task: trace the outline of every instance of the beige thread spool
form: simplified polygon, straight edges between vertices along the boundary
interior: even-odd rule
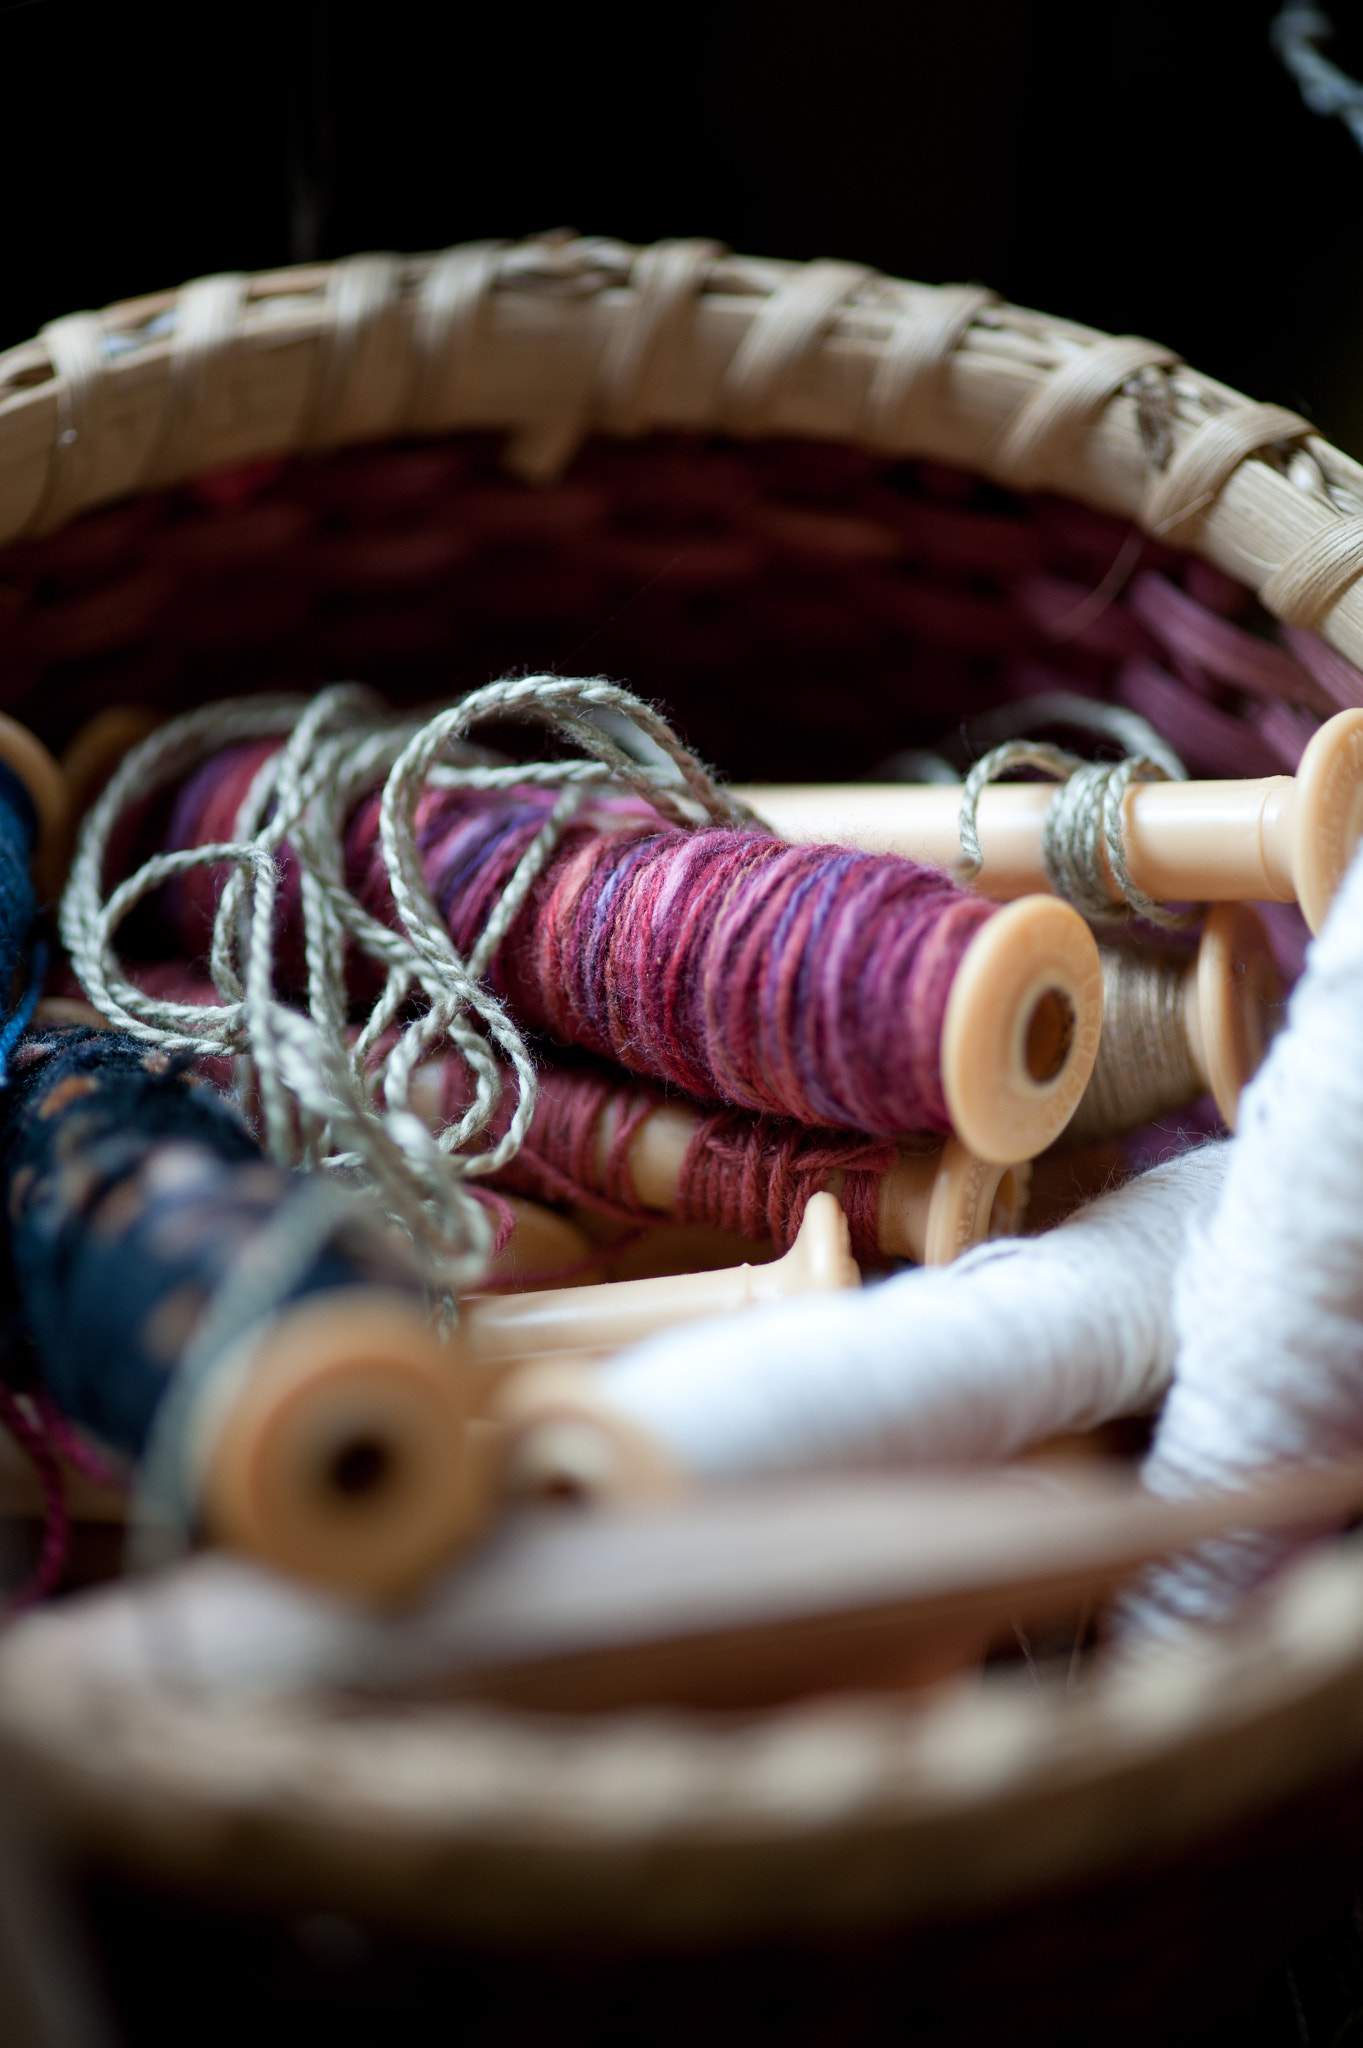
[[[198,1423],[199,1498],[209,1535],[288,1574],[369,1600],[387,1601],[407,1596],[477,1533],[491,1511],[491,1475],[475,1413],[486,1381],[472,1371],[460,1336],[442,1342],[413,1300],[378,1289],[352,1288],[303,1300],[248,1337],[226,1376],[231,1398],[208,1407]]]
[[[246,1334],[214,1371],[212,1388],[193,1424],[194,1487],[209,1536],[276,1569],[342,1593],[382,1603],[407,1597],[476,1535],[491,1514],[493,1470],[479,1413],[489,1377],[475,1369],[462,1334],[439,1338],[421,1296],[391,1287],[353,1285],[302,1298]],[[526,1219],[531,1254],[587,1243],[580,1231],[547,1211]],[[54,997],[38,1005],[39,1022],[110,1030],[108,1020],[86,1003]],[[541,1217],[547,1217],[551,1237],[536,1232]]]
[[[1248,904],[1222,904],[1208,914],[1196,954],[1112,947],[1102,949],[1105,1022],[1093,1078],[1061,1142],[1076,1147],[1140,1127],[1210,1091],[1228,1128],[1234,1130],[1240,1093],[1262,1063],[1285,991],[1261,918]]]
[[[1124,851],[1133,883],[1149,897],[1162,902],[1297,901],[1311,929],[1317,932],[1363,829],[1363,710],[1348,710],[1330,719],[1312,736],[1295,777],[1132,784],[1123,801]],[[875,851],[890,851],[948,869],[959,859],[960,786],[861,785],[757,786],[732,791],[773,829],[792,841],[827,841]],[[1002,901],[1051,887],[1042,858],[1042,824],[1056,787],[1048,783],[994,783],[981,792],[978,820],[983,866],[972,886]],[[1114,905],[1121,894],[1112,882]]]

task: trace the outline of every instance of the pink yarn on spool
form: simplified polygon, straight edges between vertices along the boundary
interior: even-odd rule
[[[941,1082],[939,1048],[947,997],[965,949],[991,912],[940,873],[899,858],[783,843],[764,833],[714,828],[689,833],[639,816],[627,821],[599,809],[564,833],[493,965],[491,978],[521,1022],[691,1095],[808,1123],[884,1135],[950,1128]],[[417,812],[425,878],[455,945],[466,955],[556,800],[552,791],[528,789],[501,794],[432,791]],[[381,916],[388,884],[378,851],[378,798],[360,807],[348,838],[352,887]]]
[[[586,807],[564,832],[491,966],[489,979],[521,1023],[700,1099],[878,1136],[949,1129],[939,1051],[947,999],[967,946],[996,910],[940,873],[895,856],[786,844],[762,832],[715,828],[690,832],[665,825],[637,798],[604,798]],[[556,801],[557,792],[529,786],[509,791],[427,790],[415,823],[427,885],[457,947],[466,955]],[[178,848],[219,839],[272,743],[228,750],[187,781],[176,803],[167,843]],[[395,917],[378,834],[380,797],[377,792],[360,804],[346,834],[349,886],[376,917]],[[203,952],[220,877],[205,869],[185,877],[169,907],[187,952]],[[281,890],[285,965],[296,933],[296,893]]]

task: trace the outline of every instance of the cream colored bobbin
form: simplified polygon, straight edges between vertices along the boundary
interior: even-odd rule
[[[927,1264],[944,1264],[984,1238],[1016,1231],[1025,1209],[1028,1176],[1025,1167],[981,1160],[950,1136],[939,1151],[904,1154],[882,1179],[878,1204],[878,1246],[885,1255]],[[628,1158],[632,1186],[640,1203],[663,1214],[672,1214],[684,1162],[701,1119],[701,1112],[677,1103],[664,1103],[642,1121],[630,1144]],[[612,1133],[604,1127],[598,1134],[598,1171],[603,1178]],[[828,1191],[840,1197],[843,1176],[836,1172],[828,1182]]]
[[[980,1159],[951,1137],[939,1154],[905,1154],[882,1180],[878,1208],[878,1234],[882,1252],[928,1265],[945,1265],[985,1240],[1017,1233],[1024,1218],[1030,1183],[1030,1162],[1004,1165]]]
[[[92,1005],[82,999],[63,997],[45,997],[38,1002],[33,1013],[33,1025],[55,1027],[80,1026],[105,1031],[115,1029],[108,1019]]]
[[[948,1114],[959,1141],[982,1159],[1005,1167],[1037,1156],[1065,1129],[1087,1085],[1096,1059],[1102,1016],[1101,968],[1096,941],[1078,913],[1053,897],[1031,896],[1007,906],[982,927],[965,951],[948,996],[941,1038],[941,1075]]]
[[[286,1573],[364,1598],[383,1601],[408,1596],[443,1562],[477,1534],[490,1510],[491,1486],[474,1413],[483,1382],[470,1371],[460,1342],[442,1343],[407,1296],[348,1288],[305,1300],[281,1314],[253,1347],[249,1373],[207,1447],[202,1489],[204,1521],[213,1537]]]
[[[81,819],[104,788],[125,756],[162,723],[161,715],[144,705],[119,704],[108,706],[85,721],[62,752],[60,767],[65,780],[73,822]]]
[[[1124,849],[1132,881],[1146,895],[1161,902],[1297,901],[1312,931],[1318,930],[1363,829],[1363,709],[1337,713],[1311,737],[1295,777],[1132,784],[1123,801]],[[890,851],[948,869],[959,860],[960,787],[952,784],[748,787],[732,791],[775,831],[796,842],[828,841],[873,851]],[[981,792],[978,819],[983,867],[972,886],[999,901],[1051,887],[1042,855],[1043,823],[1055,786],[1041,783],[998,783]]]
[[[603,1503],[674,1498],[685,1490],[685,1478],[656,1441],[600,1399],[593,1361],[577,1353],[566,1357],[547,1356],[517,1367],[499,1381],[489,1402],[488,1417],[497,1442],[498,1492],[513,1499],[578,1500]]]
[[[1206,919],[1195,961],[1190,965],[1185,983],[1185,1018],[1192,1057],[1228,1128],[1235,1130],[1241,1092],[1261,1066],[1284,1002],[1284,985],[1262,920],[1249,905],[1223,904],[1213,909]]]
[[[545,1354],[597,1353],[618,1350],[675,1324],[737,1312],[743,1308],[788,1297],[857,1287],[861,1274],[850,1254],[846,1220],[832,1194],[817,1194],[809,1202],[796,1241],[782,1259],[764,1264],[504,1297],[470,1295],[461,1304],[461,1334],[477,1368],[492,1368]]]
[[[528,1288],[537,1286],[539,1274],[559,1275],[560,1269],[582,1265],[582,1283],[566,1275],[560,1278],[559,1285],[583,1284],[592,1278],[592,1262],[603,1256],[586,1233],[567,1217],[539,1203],[517,1196],[500,1194],[512,1212],[512,1232],[506,1247],[489,1263],[486,1279],[513,1282]]]
[[[33,876],[41,901],[54,902],[61,892],[69,857],[72,814],[64,773],[45,745],[27,727],[0,713],[0,760],[20,778],[33,802],[38,826],[32,861]]]

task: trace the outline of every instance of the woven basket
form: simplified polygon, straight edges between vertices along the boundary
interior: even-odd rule
[[[635,250],[612,241],[554,239],[195,282],[182,290],[59,321],[0,363],[0,701],[57,744],[101,706],[130,699],[163,705],[357,674],[402,698],[447,696],[511,665],[607,671],[667,705],[692,743],[735,775],[855,775],[1004,700],[1053,684],[1123,701],[1172,727],[1196,771],[1247,774],[1291,767],[1320,718],[1363,692],[1363,471],[1281,407],[1250,403],[1146,340],[1106,335],[999,303],[987,290],[906,285],[853,265],[738,259],[700,241]],[[16,1626],[0,1652],[0,1732],[75,1843],[124,1864],[268,1902],[322,1901],[474,1942],[738,1945],[977,1924],[977,1955],[1041,1893],[1121,1881],[1123,1930],[1182,1947],[1191,1902],[1237,1828],[1282,1887],[1227,1905],[1230,1939],[1299,1902],[1303,1823],[1363,1761],[1363,1560],[1346,1545],[1297,1568],[1237,1634],[1133,1667],[1102,1663],[1076,1692],[1009,1678],[934,1695],[811,1701],[737,1723],[662,1713],[560,1722],[466,1707],[377,1709],[315,1699],[234,1710],[109,1671],[80,1603]]]

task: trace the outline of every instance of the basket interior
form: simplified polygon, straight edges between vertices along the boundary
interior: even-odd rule
[[[905,749],[937,747],[959,766],[974,751],[967,723],[999,704],[1060,687],[1142,712],[1199,775],[1290,773],[1321,717],[1363,699],[1363,676],[1315,634],[1277,625],[1246,590],[1206,563],[1145,538],[1124,522],[1052,496],[1022,497],[940,464],[896,463],[838,444],[777,440],[745,443],[677,436],[589,442],[561,482],[529,487],[504,473],[499,435],[466,435],[254,465],[87,514],[53,535],[0,552],[0,701],[58,747],[96,710],[130,700],[172,711],[228,694],[361,678],[399,701],[446,699],[506,672],[606,673],[663,706],[701,756],[735,779],[835,779],[916,772],[893,758]]]

